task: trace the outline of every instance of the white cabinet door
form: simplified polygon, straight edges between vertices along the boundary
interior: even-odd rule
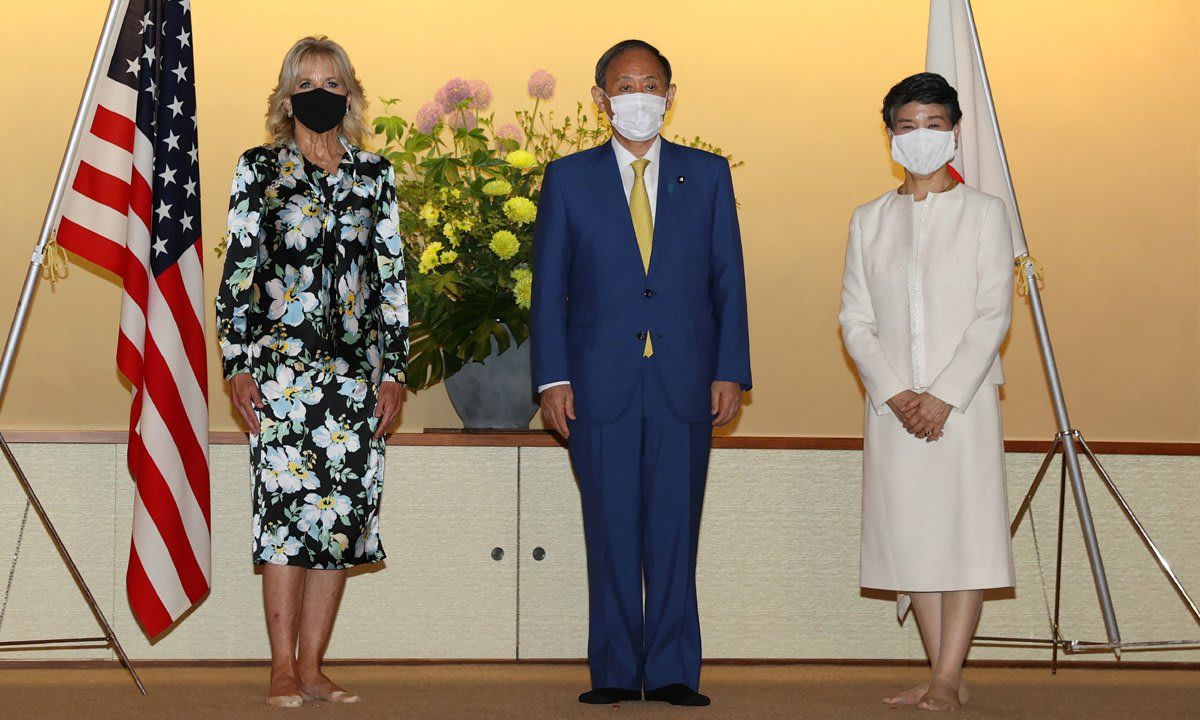
[[[517,449],[513,448],[421,447],[388,447],[381,514],[381,538],[388,559],[381,565],[352,570],[328,653],[329,658],[447,658],[514,659],[516,634]],[[249,541],[250,507],[246,446],[212,446],[214,590],[182,624],[151,647],[139,633],[125,603],[119,601],[117,615],[129,653],[135,658],[267,658],[269,654],[261,601],[261,580],[252,570]],[[127,532],[132,497],[128,482],[118,484],[118,527]],[[118,557],[118,578],[124,576],[124,558]]]
[[[858,547],[861,452],[761,450],[714,450],[711,461],[700,540],[698,586],[704,653],[706,658],[780,658],[911,657],[916,633],[896,631],[895,617],[886,603],[863,601],[858,584]],[[872,638],[847,652],[850,638]]]
[[[519,657],[523,659],[540,658],[582,658],[586,656],[588,615],[586,561],[579,492],[565,449],[556,448],[522,448],[520,458],[520,554]]]

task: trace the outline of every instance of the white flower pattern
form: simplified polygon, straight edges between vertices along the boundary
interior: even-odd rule
[[[250,437],[254,507],[252,530],[254,562],[332,569],[379,561],[385,557],[379,535],[384,443],[371,437],[379,422],[373,415],[380,380],[405,380],[408,345],[408,311],[402,239],[398,232],[394,174],[388,161],[343,142],[346,153],[333,174],[306,161],[293,142],[253,148],[240,157],[231,190],[225,269],[216,300],[217,330],[225,376],[250,372],[261,392],[260,434]]]

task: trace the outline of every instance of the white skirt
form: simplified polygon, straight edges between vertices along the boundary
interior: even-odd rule
[[[908,433],[894,414],[877,415],[867,403],[864,438],[864,469],[860,563],[861,587],[908,592],[928,592],[1009,587],[1015,583],[1010,540],[1002,429],[997,386],[984,383],[964,413],[952,409],[942,438],[931,444]]]

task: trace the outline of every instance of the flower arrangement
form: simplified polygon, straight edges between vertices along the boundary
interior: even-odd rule
[[[574,113],[558,116],[541,105],[553,97],[557,79],[544,69],[532,73],[527,84],[533,108],[516,112],[514,123],[497,124],[493,113],[485,114],[493,99],[492,91],[484,81],[452,78],[409,119],[391,113],[398,100],[383,99],[385,114],[373,120],[381,145],[378,152],[395,166],[401,236],[405,238],[410,316],[410,351],[407,384],[416,391],[444,381],[469,362],[483,361],[497,349],[501,352],[528,339],[532,275],[532,241],[542,177],[546,164],[555,158],[600,144],[610,135],[605,116],[593,117],[578,102]],[[723,154],[721,150],[695,138],[687,144]]]

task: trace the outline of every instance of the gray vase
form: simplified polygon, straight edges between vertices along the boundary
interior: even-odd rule
[[[483,361],[469,363],[444,382],[448,395],[465,428],[474,429],[527,429],[538,408],[531,379],[531,354],[528,340],[519,346],[514,342],[505,352],[496,354],[497,347],[493,339],[493,353]]]

